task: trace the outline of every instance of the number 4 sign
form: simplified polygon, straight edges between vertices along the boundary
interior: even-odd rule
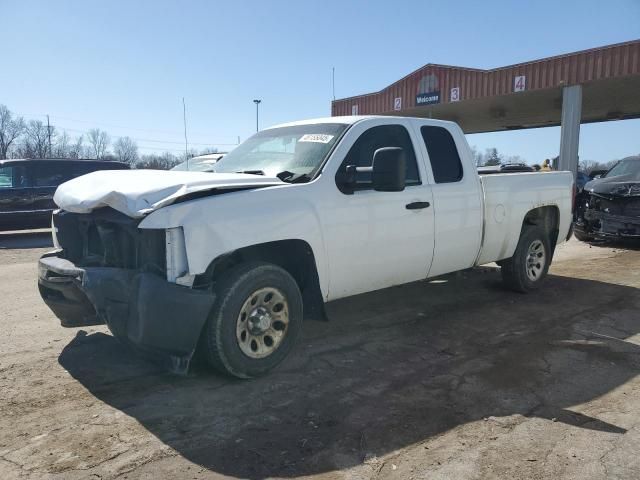
[[[526,86],[526,77],[524,76],[516,76],[514,80],[514,92],[520,92],[525,90]]]

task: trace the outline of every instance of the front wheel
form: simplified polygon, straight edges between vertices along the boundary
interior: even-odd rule
[[[267,373],[282,361],[292,349],[301,330],[303,311],[301,294],[296,282],[288,272],[278,266],[262,262],[249,262],[237,266],[226,272],[216,289],[216,300],[202,335],[200,347],[207,362],[218,371],[240,378],[253,378]]]
[[[531,225],[524,228],[515,251],[513,257],[501,262],[501,271],[504,284],[512,290],[525,293],[538,288],[547,274],[551,260],[551,251],[549,239],[546,231],[539,227]]]

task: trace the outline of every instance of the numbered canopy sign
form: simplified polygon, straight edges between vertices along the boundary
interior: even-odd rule
[[[397,111],[401,110],[402,106],[402,98],[400,97],[396,97],[394,100],[394,110]]]
[[[525,90],[526,88],[526,77],[524,76],[516,76],[514,79],[514,92],[520,92]]]
[[[358,115],[358,105],[352,105],[351,112],[352,115]]]
[[[450,101],[452,102],[456,102],[460,100],[460,88],[458,87],[453,87],[455,88],[451,88],[450,97]]]

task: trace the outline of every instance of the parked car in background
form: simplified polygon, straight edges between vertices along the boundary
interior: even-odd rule
[[[576,175],[576,190],[577,192],[581,192],[586,184],[587,183],[591,180],[590,176],[585,173],[581,171],[578,171]]]
[[[508,164],[502,164],[490,166],[482,166],[477,168],[478,174],[506,173],[521,172],[536,172],[535,168],[529,165],[522,163],[512,163]]]
[[[595,169],[590,171],[588,176],[589,176],[590,179],[594,179],[599,178],[605,174],[606,174],[607,170],[605,169]]]
[[[171,170],[178,171],[189,171],[212,172],[214,166],[220,159],[224,157],[225,153],[217,153],[204,155],[191,158],[171,168]]]
[[[640,238],[640,156],[632,156],[621,160],[599,178],[589,181],[576,199],[576,209],[574,227],[574,234],[579,240],[588,241],[598,238]]]
[[[73,178],[99,170],[120,170],[130,168],[127,164],[118,162],[90,160],[48,159],[13,159],[9,160],[0,160],[0,231],[36,228],[45,228],[51,226],[51,214],[56,207],[53,201],[53,194],[59,185]]]

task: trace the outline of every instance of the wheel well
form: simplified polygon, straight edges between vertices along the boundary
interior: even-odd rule
[[[540,226],[547,232],[553,256],[559,233],[559,210],[557,206],[546,206],[533,209],[527,212],[523,221],[522,230],[528,225],[535,225]]]
[[[263,261],[277,265],[287,271],[295,280],[302,294],[305,317],[325,319],[324,303],[321,292],[315,258],[312,248],[307,242],[302,240],[292,239],[263,243],[242,248],[221,256],[213,261],[199,280],[198,284],[210,283],[214,288],[216,282],[227,271],[236,265],[249,261]]]

